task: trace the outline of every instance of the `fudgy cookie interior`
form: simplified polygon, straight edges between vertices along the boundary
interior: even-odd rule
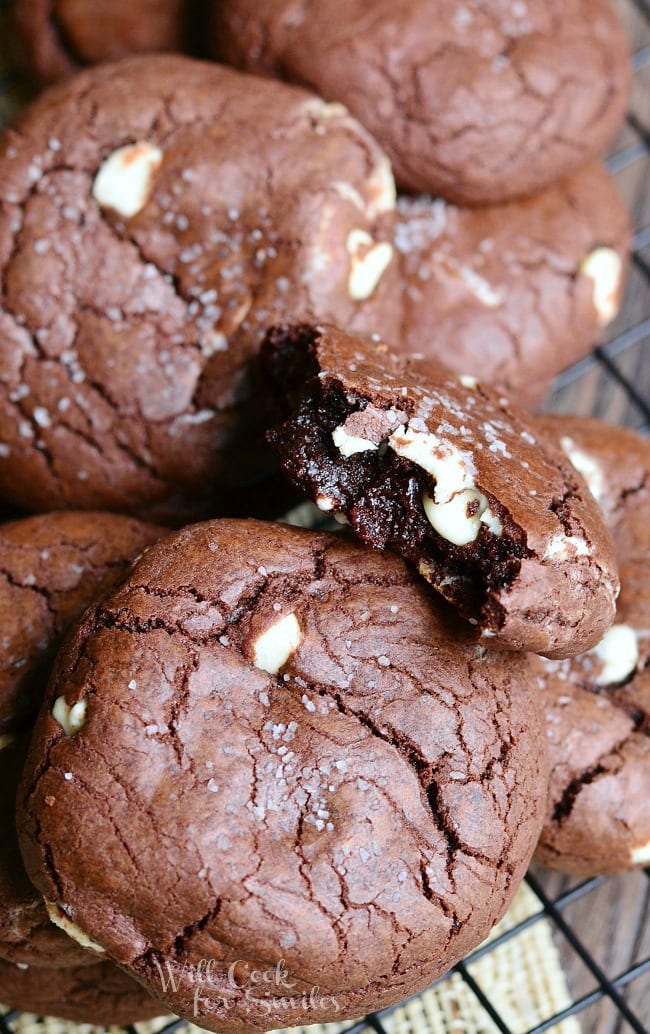
[[[423,497],[433,498],[436,481],[432,475],[382,442],[376,450],[353,453],[342,460],[332,433],[354,414],[361,414],[366,433],[386,437],[402,421],[396,409],[379,410],[368,395],[350,392],[333,376],[320,377],[313,347],[318,338],[318,328],[302,325],[270,330],[264,350],[265,371],[272,377],[268,387],[276,420],[288,416],[286,400],[301,398],[289,421],[271,430],[267,436],[280,455],[284,470],[299,487],[309,483],[322,510],[342,511],[349,516],[360,539],[377,549],[390,548],[426,568],[428,580],[454,605],[462,616],[494,632],[501,626],[503,608],[494,595],[516,580],[523,558],[532,555],[526,544],[526,533],[511,518],[506,509],[484,487],[477,485],[489,505],[489,511],[504,529],[500,535],[493,535],[485,523],[474,541],[458,546],[437,532],[424,512]],[[479,504],[470,501],[466,516],[475,515]]]

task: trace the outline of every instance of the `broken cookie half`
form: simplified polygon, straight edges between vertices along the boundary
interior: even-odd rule
[[[349,335],[330,326],[301,324],[270,329],[261,353],[262,372],[275,425],[268,435],[286,474],[325,511],[345,515],[355,533],[370,546],[395,550],[416,565],[422,576],[493,644],[562,659],[595,646],[612,623],[619,584],[612,543],[602,516],[583,479],[553,442],[506,398],[481,384],[470,374],[459,376],[434,360],[396,355],[386,344]]]

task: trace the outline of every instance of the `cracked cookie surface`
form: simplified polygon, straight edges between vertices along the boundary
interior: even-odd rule
[[[385,344],[346,334],[328,326],[298,325],[271,329],[261,351],[261,364],[270,399],[270,418],[276,424],[268,434],[287,476],[326,512],[342,513],[364,543],[400,553],[416,565],[421,575],[481,632],[488,644],[564,658],[596,644],[612,622],[619,585],[612,543],[600,511],[582,479],[555,443],[539,433],[534,419],[470,375],[456,375],[435,360],[397,355]]]
[[[368,330],[393,319],[393,288],[399,279],[392,255],[394,184],[388,161],[371,138],[344,110],[282,83],[272,84],[210,64],[173,56],[145,56],[90,69],[39,98],[0,140],[0,493],[27,510],[63,508],[107,509],[174,523],[227,511],[233,487],[251,484],[269,468],[256,399],[251,398],[249,361],[270,321],[305,312]]]
[[[546,711],[551,767],[548,817],[536,855],[541,862],[561,871],[587,876],[614,873],[650,863],[650,646],[650,441],[632,431],[590,419],[550,417],[543,423],[584,476],[602,507],[613,535],[621,576],[621,591],[614,625],[594,650],[561,664],[533,659]]]
[[[0,527],[0,618],[3,646],[0,674],[0,918],[0,958],[15,963],[37,967],[93,964],[97,960],[51,922],[42,899],[28,879],[21,859],[15,829],[15,796],[28,746],[31,725],[44,696],[53,658],[67,629],[86,608],[127,574],[131,561],[148,546],[167,532],[162,529],[115,515],[67,512],[22,519]]]
[[[403,324],[399,344],[405,351],[434,356],[461,374],[469,373],[513,392],[519,404],[534,406],[541,401],[554,376],[589,353],[601,329],[616,316],[622,297],[630,240],[630,218],[611,178],[601,166],[593,163],[533,198],[485,208],[460,208],[438,199],[401,197],[398,201],[395,244],[403,276]]]
[[[526,867],[542,818],[546,771],[538,705],[526,659],[485,649],[400,559],[337,536],[250,521],[216,521],[186,529],[149,551],[124,585],[87,615],[59,658],[48,706],[42,710],[22,787],[22,845],[30,876],[88,936],[175,1012],[213,1030],[248,1031],[362,1014],[420,990],[479,942],[504,911]],[[52,715],[52,701],[63,696],[69,709],[84,704],[85,724],[68,736]],[[257,995],[254,973],[273,971],[280,959],[288,977]]]
[[[137,52],[182,50],[186,41],[186,24],[188,0],[92,0],[91,4],[84,0],[13,0],[13,18],[27,69],[43,84],[67,77],[82,66],[118,59]]]
[[[167,533],[165,529],[117,515],[87,512],[56,512],[21,519],[0,525],[0,620],[3,656],[0,662],[0,735],[23,727],[35,717],[44,693],[52,660],[67,629],[91,603],[125,576],[132,561],[150,544]]]
[[[101,1027],[126,1025],[142,1020],[153,1019],[162,1013],[160,1005],[150,997],[142,987],[115,966],[108,963],[95,964],[88,967],[65,967],[44,969],[24,968],[0,960],[0,1001],[8,1007],[43,1016],[54,1017],[75,1023],[92,1024]]]
[[[10,976],[16,973],[16,966],[33,968],[36,974],[33,980],[38,981],[38,973],[43,969],[66,967],[81,967],[97,965],[97,957],[84,949],[51,921],[42,897],[27,877],[20,852],[16,830],[15,802],[18,787],[29,744],[29,732],[12,736],[0,734],[0,777],[2,790],[0,794],[0,961],[12,964],[4,970],[0,964],[0,1001],[13,1007],[22,1007],[18,1001],[13,1001],[11,996],[2,997],[2,973],[5,972],[4,987],[12,988],[8,981]]]
[[[390,156],[399,183],[405,190],[422,191],[461,203],[486,204],[535,193],[603,151],[623,117],[629,82],[627,46],[620,22],[609,0],[399,0],[345,0],[324,4],[316,0],[227,0],[213,6],[213,44],[218,57],[244,69],[308,85],[327,99],[341,101],[374,134]]]

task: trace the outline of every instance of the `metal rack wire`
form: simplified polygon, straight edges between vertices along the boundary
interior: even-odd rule
[[[589,356],[565,372],[556,382],[547,409],[596,415],[650,434],[650,2],[646,0],[618,0],[634,49],[632,60],[636,78],[628,119],[606,164],[633,210],[636,225],[628,296],[608,340],[594,348]],[[525,879],[539,901],[539,910],[475,951],[454,969],[481,1005],[494,1028],[503,1034],[513,1034],[489,988],[483,987],[473,972],[473,964],[544,919],[551,924],[569,980],[572,1003],[521,1034],[544,1034],[571,1017],[580,1017],[583,1034],[650,1034],[650,936],[644,935],[644,924],[650,925],[650,870],[618,878],[617,889],[625,880],[638,932],[629,964],[621,968],[595,957],[588,927],[592,916],[595,930],[614,881],[601,878],[579,881],[558,878],[541,870],[532,870]],[[342,1034],[359,1034],[364,1030],[386,1034],[393,1007],[342,1028]],[[0,1016],[0,1034],[14,1034],[14,1024],[21,1014],[12,1012]],[[17,76],[0,74],[0,98],[18,87]],[[159,1029],[158,1034],[174,1034],[183,1024],[176,1020]],[[625,915],[611,932],[613,939],[623,934]],[[9,0],[0,0],[0,20],[6,12]],[[582,924],[576,923],[575,908],[581,908]],[[126,1034],[140,1034],[137,1027],[129,1027]]]

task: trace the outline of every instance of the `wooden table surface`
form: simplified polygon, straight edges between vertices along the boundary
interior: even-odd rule
[[[606,880],[575,903],[561,910],[562,915],[608,979],[613,979],[650,956],[650,879],[645,872],[638,871]],[[572,999],[576,1000],[594,990],[599,984],[563,935],[556,930],[553,937],[560,953]],[[617,1008],[606,998],[579,1014],[578,1018],[583,1034],[628,1034],[631,1028],[621,1017]],[[623,997],[650,1032],[650,973],[646,973],[623,990]],[[581,882],[534,866],[532,871],[550,897],[556,898]]]

